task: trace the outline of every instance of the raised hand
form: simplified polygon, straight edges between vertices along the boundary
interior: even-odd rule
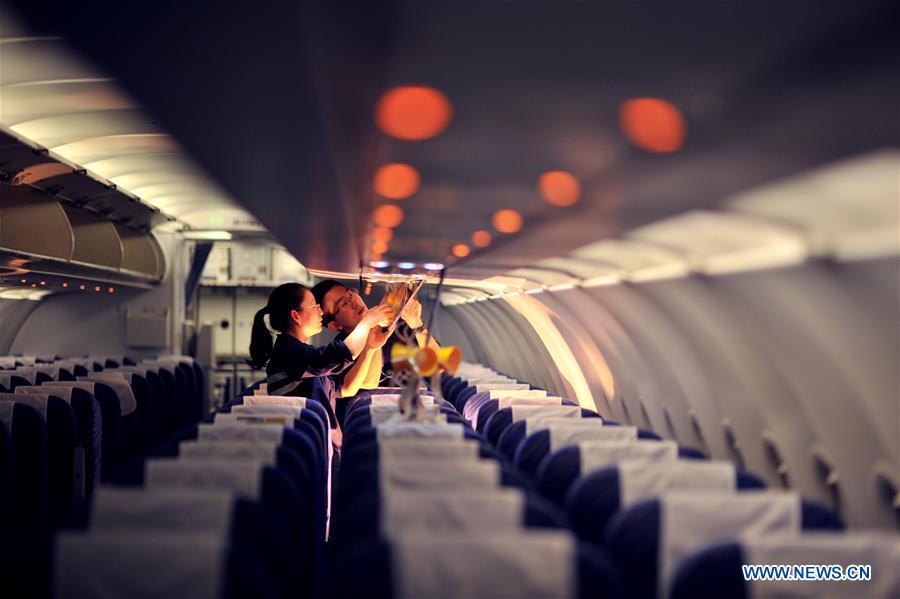
[[[395,315],[394,309],[384,304],[379,305],[370,309],[362,319],[361,324],[364,324],[370,328],[377,326],[387,327],[393,320]]]
[[[418,299],[414,298],[408,302],[401,313],[401,317],[410,328],[416,329],[422,326],[423,322],[421,316],[422,310],[422,306]]]
[[[377,349],[383,347],[387,340],[393,332],[393,328],[385,328],[376,326],[370,329],[367,339],[365,347],[368,350]]]

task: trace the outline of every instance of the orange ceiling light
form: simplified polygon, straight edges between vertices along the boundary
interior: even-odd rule
[[[385,204],[378,207],[373,214],[373,221],[377,226],[382,227],[393,228],[399,226],[404,220],[404,210],[398,206],[390,204]]]
[[[559,207],[565,207],[573,205],[580,199],[581,193],[581,187],[579,181],[572,174],[565,171],[548,171],[539,176],[537,183],[538,190],[543,199],[550,204]]]
[[[468,256],[470,253],[470,249],[467,244],[462,243],[458,243],[453,246],[451,250],[452,254],[457,257],[462,258]]]
[[[670,153],[679,150],[683,145],[686,133],[685,121],[679,109],[668,101],[656,98],[636,98],[625,101],[621,106],[619,115],[620,126],[624,135],[636,146],[649,152],[658,153]]]
[[[381,196],[389,199],[400,200],[412,196],[419,188],[421,181],[420,173],[410,165],[399,163],[391,163],[381,167],[376,171],[373,182],[374,190]]]
[[[394,234],[392,229],[385,227],[376,227],[372,233],[372,237],[373,241],[379,241],[383,242],[388,243],[393,239]]]
[[[447,97],[441,92],[434,88],[422,86],[400,86],[391,89],[382,96],[376,106],[375,121],[378,128],[387,135],[398,139],[410,141],[419,141],[433,138],[445,130],[453,117],[453,108]]]
[[[389,246],[387,242],[383,241],[373,241],[371,248],[373,253],[377,255],[382,255],[387,252]]]
[[[471,237],[472,244],[476,247],[480,248],[484,248],[490,245],[492,238],[491,234],[485,230],[478,230],[473,233]]]
[[[518,232],[523,227],[523,219],[521,214],[515,210],[507,209],[503,209],[494,213],[492,217],[492,224],[495,230],[501,233],[509,234]]]

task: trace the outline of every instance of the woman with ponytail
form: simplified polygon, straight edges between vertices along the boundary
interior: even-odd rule
[[[273,290],[266,305],[255,314],[251,336],[249,363],[254,368],[265,369],[269,377],[268,390],[279,395],[303,396],[322,402],[328,411],[332,429],[336,429],[335,406],[338,391],[329,376],[339,373],[349,366],[364,349],[382,346],[392,331],[382,329],[380,325],[391,322],[393,314],[390,308],[383,306],[370,310],[355,329],[344,340],[336,340],[321,348],[307,344],[308,339],[322,330],[322,311],[309,289],[297,283],[286,283]],[[268,316],[269,327],[279,333],[274,343],[265,321]]]

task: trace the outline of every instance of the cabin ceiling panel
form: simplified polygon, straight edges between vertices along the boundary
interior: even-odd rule
[[[382,200],[372,191],[372,173],[387,162],[406,162],[419,170],[423,186],[410,198],[399,202],[406,213],[385,257],[393,259],[444,261],[454,243],[468,243],[475,230],[494,232],[490,218],[497,208],[515,209],[525,217],[522,231],[508,236],[495,234],[492,245],[454,263],[455,274],[475,278],[505,273],[689,210],[717,210],[725,199],[744,190],[854,153],[897,144],[896,127],[885,126],[883,114],[896,114],[894,72],[896,3],[886,0],[818,5],[807,3],[655,3],[650,11],[641,3],[579,2],[412,2],[287,3],[248,18],[244,7],[210,2],[152,4],[135,20],[133,6],[107,0],[85,6],[61,4],[51,11],[17,0],[11,2],[35,31],[63,34],[100,66],[95,70],[43,65],[34,77],[48,80],[109,73],[180,142],[208,174],[306,264],[320,269],[352,271],[369,253],[370,213]],[[421,142],[396,141],[385,136],[373,124],[373,107],[386,89],[411,83],[434,85],[454,106],[451,125],[437,137]],[[618,120],[623,101],[647,96],[665,99],[679,111],[687,130],[684,145],[668,155],[646,151],[629,141]],[[569,170],[581,183],[580,202],[566,209],[546,204],[535,186],[540,173],[550,170]],[[34,44],[34,52],[46,58],[49,41]],[[21,82],[29,78],[21,67],[9,79]],[[59,105],[82,107],[77,97]]]
[[[72,165],[70,171],[84,168],[159,209],[173,202],[173,190],[178,192],[177,203],[189,200],[204,207],[237,208],[233,198],[213,183],[171,136],[109,77],[75,58],[65,39],[51,36],[36,36],[4,14],[4,37],[0,41],[0,123],[20,139],[4,134],[14,147],[23,145],[20,140],[51,150],[50,156],[58,156]],[[0,142],[0,164],[15,165],[14,175],[41,162],[29,155],[30,150],[8,150]],[[170,184],[169,192],[151,191],[144,196],[133,190],[150,184],[138,177],[136,181],[118,180],[119,176],[130,176],[155,170],[152,185]],[[49,183],[55,187],[64,184],[66,193],[83,198],[97,195],[72,188],[73,177],[67,177],[65,181],[57,177]],[[119,206],[116,211],[121,219],[127,219],[131,208]],[[165,218],[151,218],[151,226],[165,222]],[[256,221],[245,212],[242,222]]]
[[[82,114],[101,111],[134,110],[136,106],[133,101],[121,94],[107,81],[93,80],[95,81],[45,82],[7,86],[2,88],[3,97],[2,116],[4,123],[13,126],[23,122],[75,114]]]
[[[179,155],[178,147],[170,136],[162,133],[139,133],[110,136],[105,136],[86,139],[55,147],[55,151],[82,165],[107,159],[137,155]]]

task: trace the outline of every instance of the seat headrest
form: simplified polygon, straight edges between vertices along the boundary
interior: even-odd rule
[[[93,395],[95,391],[95,383],[90,381],[49,381],[42,384],[43,387],[66,387],[83,389]]]
[[[581,475],[630,459],[637,459],[639,464],[647,464],[655,462],[663,462],[665,467],[669,467],[678,457],[678,447],[674,441],[650,441],[626,439],[616,440],[591,440],[578,443]],[[607,427],[613,429],[620,427]]]
[[[371,398],[371,405],[376,406],[397,406],[400,398],[400,394],[374,394],[370,396]],[[432,395],[419,393],[423,405],[430,406],[434,404],[434,398]]]
[[[58,386],[53,388],[43,385],[41,386],[20,386],[15,389],[16,394],[27,394],[48,395],[60,398],[67,402],[71,402],[72,391],[75,387],[66,387]]]
[[[137,488],[101,486],[94,494],[90,526],[91,532],[138,531],[142,534],[163,531],[182,533],[201,533],[221,537],[224,543],[230,528],[235,494],[228,489],[163,487],[155,488]]]
[[[479,383],[475,384],[476,390],[477,393],[495,391],[527,390],[530,388],[528,384],[518,383],[510,382],[512,383],[503,382],[498,383]]]
[[[518,532],[501,534],[491,531],[483,535],[464,534],[456,535],[407,535],[392,543],[395,594],[400,599],[409,599],[427,597],[482,597],[487,589],[502,588],[504,596],[513,597],[544,598],[575,597],[577,587],[577,563],[575,546],[569,534],[545,532]]]
[[[294,405],[276,405],[270,404],[256,405],[239,404],[231,406],[231,412],[235,414],[277,415],[288,415],[294,418],[299,418],[305,408]]]
[[[629,459],[618,463],[620,496],[620,505],[627,506],[641,499],[682,490],[699,491],[710,493],[720,492],[730,494],[736,492],[736,474],[734,465],[729,461],[677,460],[677,446],[674,455],[668,455],[660,460],[651,454],[641,455],[636,453],[626,454]],[[649,452],[662,445],[676,444],[670,441],[636,441],[631,447],[638,446]],[[635,461],[635,457],[645,458]]]
[[[379,458],[404,457],[412,456],[423,459],[432,459],[449,461],[471,459],[478,459],[479,453],[479,444],[474,440],[462,438],[416,438],[388,437],[379,440],[378,447]]]
[[[292,406],[304,408],[307,404],[308,398],[288,396],[272,396],[262,393],[249,396],[243,396],[243,406],[250,406],[263,405],[268,406]]]
[[[761,491],[750,491],[738,494],[727,494],[680,491],[663,495],[660,499],[660,557],[658,581],[660,594],[667,596],[676,566],[690,553],[709,543],[740,536],[797,535],[801,528],[801,503],[797,493]]]
[[[382,492],[398,489],[418,490],[433,489],[441,489],[498,488],[501,483],[501,469],[499,463],[493,460],[483,460],[447,462],[437,462],[433,460],[400,459],[393,458],[386,460],[380,460],[378,466],[379,481]]]
[[[464,436],[464,429],[462,425],[457,423],[438,424],[411,422],[400,422],[390,421],[379,425],[376,429],[378,439],[397,437],[408,438],[420,437],[431,438],[453,438],[462,439]]]
[[[216,488],[229,490],[248,499],[258,500],[261,492],[262,471],[265,465],[264,460],[248,458],[226,460],[209,458],[188,460],[174,459],[148,459],[145,464],[145,487],[150,488],[164,487],[195,488]]]
[[[525,389],[519,390],[490,390],[489,393],[491,399],[499,399],[505,397],[536,398],[548,397],[548,391],[536,389],[528,389],[526,384]]]
[[[111,388],[115,393],[119,400],[122,417],[135,411],[137,404],[136,398],[130,384],[124,378],[117,375],[113,376],[102,377],[103,373],[93,373],[88,377],[79,376],[76,380],[103,384]]]
[[[244,424],[199,424],[198,429],[198,441],[267,441],[280,444],[284,434],[285,426],[272,424],[271,425],[263,424],[248,426]]]
[[[234,413],[216,413],[214,419],[214,425],[229,425],[256,426],[277,425],[283,427],[293,427],[294,421],[294,415],[286,413],[264,413],[256,414]]]
[[[251,459],[258,460],[270,466],[275,466],[279,444],[273,441],[234,441],[182,440],[178,448],[178,457],[182,460],[198,460],[215,459],[226,460]]]
[[[635,427],[625,426],[592,426],[583,424],[596,421],[603,423],[598,419],[582,419],[573,427],[571,422],[549,427],[550,451],[555,451],[560,448],[573,445],[583,441],[628,440],[636,441],[639,433]]]
[[[497,399],[499,409],[501,409],[515,405],[519,406],[530,405],[543,406],[541,405],[554,406],[558,406],[562,405],[562,398],[553,396],[531,397],[526,397],[516,394],[517,395],[505,396]]]
[[[536,420],[542,418],[570,418],[574,419],[581,418],[581,411],[578,406],[558,405],[547,406],[541,405],[514,405],[510,407],[513,422],[525,420]]]
[[[146,532],[139,535],[119,532],[90,534],[62,532],[57,539],[53,578],[55,587],[54,596],[60,599],[73,599],[78,597],[189,597],[200,599],[214,599],[220,596],[220,571],[225,557],[225,548],[219,538],[208,535]]]
[[[523,529],[525,497],[521,490],[505,488],[483,488],[456,490],[415,490],[393,488],[383,491],[381,495],[379,524],[386,538],[393,539],[403,534],[432,532],[436,534],[452,533],[462,531],[506,531],[513,532]]]
[[[36,394],[0,393],[0,403],[9,403],[27,405],[39,412],[42,418],[46,421],[47,413],[47,406],[50,395],[44,394]]]

